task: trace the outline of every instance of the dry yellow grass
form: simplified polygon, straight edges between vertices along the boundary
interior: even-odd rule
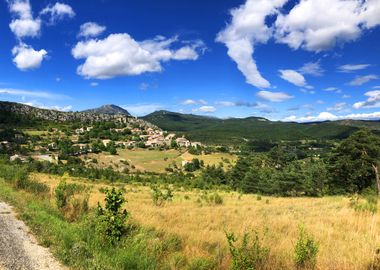
[[[127,208],[132,218],[143,225],[152,227],[179,235],[184,240],[184,252],[188,258],[203,256],[216,256],[219,242],[224,258],[222,268],[226,268],[228,260],[224,230],[240,233],[255,230],[264,236],[263,243],[271,249],[271,269],[293,269],[294,246],[297,238],[299,225],[303,224],[307,231],[313,235],[320,245],[320,250],[318,256],[318,269],[367,269],[375,254],[376,248],[379,247],[380,223],[379,214],[372,215],[356,212],[349,207],[349,199],[342,197],[307,198],[284,198],[264,197],[260,201],[253,195],[243,195],[240,199],[238,193],[220,193],[224,200],[224,204],[219,206],[201,205],[195,201],[199,198],[200,192],[175,191],[174,201],[169,203],[162,207],[153,206],[150,194],[150,189],[146,187],[126,185],[128,202]],[[104,198],[98,189],[105,184],[92,184],[94,189],[90,198],[90,205],[94,205]],[[43,181],[53,187],[58,183],[59,177],[48,176],[39,174],[34,177]],[[188,195],[190,199],[186,200],[184,195]]]
[[[180,151],[172,149],[163,151],[144,149],[118,149],[118,155],[110,155],[105,153],[93,154],[88,154],[87,157],[98,159],[98,166],[103,167],[113,166],[116,169],[122,170],[125,166],[121,161],[124,160],[135,167],[135,170],[160,173],[165,172],[165,168],[174,163],[180,168],[182,161],[191,161],[194,157],[204,161],[205,165],[219,164],[220,162],[225,163],[223,160],[228,159],[232,163],[236,161],[237,156],[225,153],[215,153],[207,155],[192,155],[187,152]]]

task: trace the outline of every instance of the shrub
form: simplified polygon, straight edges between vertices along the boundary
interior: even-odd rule
[[[313,238],[313,237],[306,232],[303,226],[301,226],[299,230],[299,235],[295,248],[295,256],[294,258],[297,269],[315,269],[316,266],[318,250],[319,250],[318,244]]]
[[[263,269],[267,263],[268,258],[269,254],[269,248],[264,247],[261,243],[257,232],[251,241],[249,233],[244,233],[243,237],[239,246],[237,243],[238,239],[237,239],[234,233],[226,233],[227,240],[231,256],[232,257],[231,270],[252,270]]]
[[[165,187],[161,190],[158,186],[154,185],[152,186],[151,187],[151,194],[153,202],[156,206],[162,206],[165,202],[170,201],[172,201],[174,195],[173,194],[172,189],[168,186]]]
[[[115,188],[110,189],[105,189],[106,198],[105,199],[105,208],[102,208],[98,202],[97,211],[97,218],[96,230],[97,234],[100,238],[103,244],[108,244],[113,245],[118,242],[126,231],[125,223],[127,219],[128,215],[127,211],[122,209],[123,205],[126,201],[124,197],[124,191],[121,189],[117,191]]]

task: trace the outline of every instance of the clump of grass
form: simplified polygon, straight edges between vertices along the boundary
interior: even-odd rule
[[[350,207],[354,209],[357,212],[369,213],[374,214],[377,212],[378,198],[378,197],[375,191],[372,191],[368,190],[363,193],[361,197],[357,194],[356,194],[350,197],[350,201],[349,203]]]
[[[295,254],[294,259],[297,269],[315,269],[317,261],[317,256],[319,249],[318,244],[311,235],[306,232],[303,226],[300,226],[298,239],[295,247],[294,254]]]

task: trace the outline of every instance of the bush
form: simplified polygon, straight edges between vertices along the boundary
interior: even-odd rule
[[[75,194],[81,193],[85,190],[85,186],[76,184],[67,184],[65,180],[61,180],[59,184],[55,190],[55,194],[56,204],[58,208],[65,217],[70,221],[77,220],[80,215],[87,212],[89,209],[88,203],[89,195],[85,194],[83,198],[74,197]]]
[[[96,230],[97,234],[100,238],[102,243],[105,244],[113,245],[118,242],[126,231],[125,223],[127,219],[128,215],[127,211],[122,209],[123,205],[126,201],[123,195],[124,191],[121,189],[117,191],[115,188],[110,189],[105,189],[106,198],[105,199],[105,208],[102,208],[98,202],[97,211],[97,218]]]
[[[301,226],[299,230],[299,235],[295,248],[295,258],[294,258],[297,269],[315,269],[316,266],[318,250],[319,250],[318,243],[314,240],[312,236],[306,233],[305,229]]]
[[[269,254],[269,248],[264,247],[260,242],[258,234],[256,232],[250,244],[250,236],[248,233],[244,233],[242,240],[239,246],[237,246],[237,239],[234,233],[226,233],[226,235],[232,260],[230,270],[252,270],[263,269],[267,263],[268,258]]]
[[[172,200],[174,196],[172,190],[169,186],[164,187],[162,191],[158,186],[154,185],[152,186],[151,187],[151,194],[153,202],[156,206],[162,206],[165,202],[169,201],[173,201]]]

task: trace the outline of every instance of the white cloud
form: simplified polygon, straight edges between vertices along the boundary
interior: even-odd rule
[[[97,82],[92,82],[91,81],[90,86],[95,87],[96,87],[100,84]]]
[[[71,105],[61,106],[57,105],[49,106],[39,103],[41,102],[33,101],[30,101],[26,102],[22,102],[22,104],[23,104],[34,107],[42,109],[53,110],[65,112],[71,111],[72,110],[72,106]]]
[[[329,107],[325,110],[330,111],[335,111],[340,112],[346,110],[347,103],[343,102],[337,102],[339,103],[335,103],[332,107]]]
[[[351,98],[351,96],[346,94],[345,93],[342,97],[342,99],[347,99]]]
[[[307,62],[309,63],[305,63],[299,70],[300,73],[303,74],[311,75],[316,76],[322,76],[324,72],[324,71],[319,62]]]
[[[323,91],[330,92],[338,93],[338,94],[342,92],[341,89],[340,89],[336,87],[330,87],[323,89]]]
[[[372,65],[370,64],[347,64],[338,67],[338,71],[341,72],[347,73],[359,70],[367,69],[366,68]]]
[[[147,114],[151,113],[158,110],[162,110],[163,108],[163,106],[158,104],[131,104],[127,105],[122,105],[121,107],[125,109],[132,114],[138,116],[143,116]]]
[[[380,90],[372,90],[374,91],[369,91],[363,94],[369,98],[365,101],[362,101],[354,103],[353,108],[357,109],[366,108],[376,108],[380,107]]]
[[[186,99],[188,100],[184,100],[184,101],[180,103],[183,105],[195,105],[198,103],[196,101],[191,99]]]
[[[191,99],[187,99],[181,102],[182,105],[206,105],[207,103],[206,101],[202,99],[196,100]]]
[[[73,18],[75,15],[75,13],[71,6],[70,6],[66,4],[57,2],[53,5],[49,5],[43,9],[40,13],[43,17],[43,15],[50,16],[49,21],[52,24],[59,20],[61,20],[65,18],[66,17]]]
[[[357,77],[349,83],[349,85],[354,86],[359,86],[364,84],[372,80],[375,80],[379,78],[377,75],[371,74],[372,75],[368,75]]]
[[[24,44],[18,44],[20,45],[16,46],[12,49],[12,53],[14,57],[13,61],[17,67],[19,69],[23,71],[32,69],[39,68],[42,62],[45,58],[47,54],[46,50],[42,49],[38,51],[35,50],[31,47]]]
[[[0,94],[11,95],[16,96],[27,97],[31,97],[49,99],[56,100],[65,99],[70,98],[64,95],[61,95],[48,92],[37,91],[33,91],[21,89],[5,88],[0,88]]]
[[[302,0],[286,15],[281,14],[277,17],[276,24],[276,40],[281,43],[284,43],[294,49],[302,48],[306,50],[318,52],[332,48],[337,44],[356,40],[361,34],[364,29],[368,29],[380,24],[380,5],[378,0],[359,1],[355,0]]]
[[[197,109],[194,109],[191,111],[195,112],[210,113],[212,113],[216,111],[216,108],[213,106],[202,106]]]
[[[216,40],[219,42],[224,43],[228,49],[228,54],[237,65],[239,70],[242,72],[246,79],[246,82],[259,88],[266,88],[270,87],[270,83],[260,74],[253,56],[255,44],[266,43],[272,35],[272,29],[266,25],[265,21],[267,17],[278,13],[278,10],[287,0],[247,0],[246,3],[237,8],[231,10],[232,19],[229,25],[225,29],[218,33]]]
[[[107,79],[119,76],[129,76],[138,75],[149,72],[159,72],[163,70],[162,63],[172,60],[196,60],[199,56],[199,51],[204,50],[204,45],[198,41],[193,43],[189,43],[178,49],[170,49],[174,43],[178,43],[177,37],[167,39],[159,35],[155,39],[139,42],[135,40],[129,35],[125,33],[123,34],[110,34],[107,38],[100,40],[93,39],[83,42],[78,42],[72,50],[72,55],[77,59],[85,59],[85,63],[81,65],[76,69],[78,74],[87,78]]]
[[[305,79],[303,75],[296,71],[294,70],[288,69],[286,70],[279,70],[281,78],[295,85],[300,87],[304,87],[309,88]]]
[[[93,22],[89,22],[85,23],[80,26],[80,30],[78,36],[79,37],[86,37],[84,38],[92,37],[96,37],[103,33],[106,29],[106,27]]]
[[[295,122],[314,122],[332,120],[338,120],[338,116],[328,112],[322,112],[315,116],[311,116],[313,115],[301,117],[294,116],[296,115],[289,116],[283,119],[283,121],[290,122],[288,121]]]
[[[292,122],[310,122],[327,121],[331,121],[347,119],[358,120],[363,120],[380,119],[380,112],[367,113],[351,114],[342,115],[338,116],[330,113],[328,112],[322,112],[315,116],[309,115],[311,116],[298,117],[294,115],[286,117],[281,121]]]
[[[263,91],[259,91],[257,94],[257,96],[263,99],[273,102],[282,102],[293,98],[293,96],[283,92],[277,92]]]
[[[34,19],[33,16],[29,0],[14,0],[8,2],[9,6],[9,9],[11,13],[13,18],[9,26],[11,30],[16,36],[16,37],[20,39],[24,37],[36,37],[40,34],[41,22],[39,18]]]

